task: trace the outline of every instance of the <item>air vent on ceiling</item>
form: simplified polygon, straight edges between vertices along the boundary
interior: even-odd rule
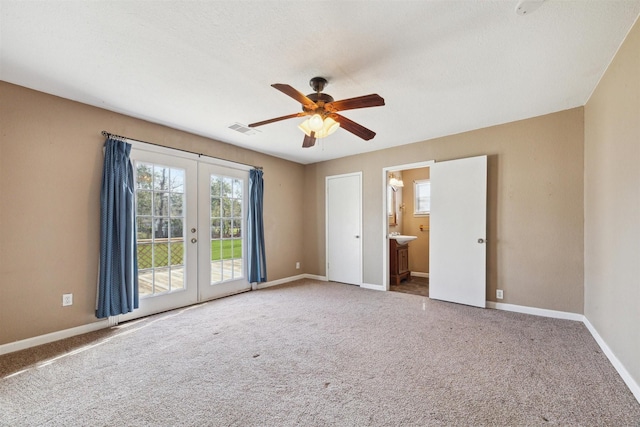
[[[233,124],[229,126],[229,128],[238,132],[242,133],[246,135],[253,135],[259,132],[258,130],[236,122],[236,123]]]

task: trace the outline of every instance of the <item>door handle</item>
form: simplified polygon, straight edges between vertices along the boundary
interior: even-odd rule
[[[482,244],[487,242],[487,240],[485,239],[479,238],[478,241],[479,244]]]
[[[360,238],[360,236],[359,235],[355,235],[355,238]]]
[[[192,238],[191,241],[191,243],[196,243],[197,241],[197,239],[196,238]]]

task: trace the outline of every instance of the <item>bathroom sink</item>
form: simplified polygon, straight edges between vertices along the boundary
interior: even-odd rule
[[[396,240],[398,244],[404,244],[416,239],[417,239],[417,236],[401,235],[390,235],[389,238],[394,239]]]

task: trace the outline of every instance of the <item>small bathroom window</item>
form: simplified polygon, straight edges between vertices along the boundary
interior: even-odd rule
[[[427,180],[418,180],[414,181],[414,216],[428,216],[430,213],[430,180],[426,179]]]

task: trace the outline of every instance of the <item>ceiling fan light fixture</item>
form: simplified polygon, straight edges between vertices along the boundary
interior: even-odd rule
[[[322,138],[332,134],[340,127],[366,141],[372,139],[376,133],[353,121],[339,114],[340,111],[380,106],[385,105],[384,99],[377,94],[372,94],[335,101],[331,95],[322,92],[327,83],[327,79],[320,77],[315,77],[309,82],[315,93],[305,95],[289,85],[280,83],[271,84],[272,87],[299,102],[303,111],[250,124],[247,126],[251,128],[289,119],[306,116],[305,120],[298,125],[299,129],[306,134],[301,147],[306,148],[314,146],[317,138]]]
[[[323,119],[321,115],[316,113],[311,116],[308,120],[308,124],[309,128],[315,132],[319,132],[323,127],[324,123]]]
[[[315,131],[310,127],[310,123],[311,119],[307,119],[298,125],[299,129],[303,131],[307,136],[311,136],[311,133],[314,132],[314,137],[318,139],[323,138],[334,133],[340,126],[340,124],[330,117],[326,117],[323,121],[322,125],[319,130]]]
[[[304,132],[307,136],[310,136],[312,131],[309,126],[309,119],[307,119],[298,125],[298,128]]]
[[[326,117],[328,118],[325,118],[323,127],[322,132],[326,132],[326,136],[333,134],[340,126],[340,124],[330,117]]]

